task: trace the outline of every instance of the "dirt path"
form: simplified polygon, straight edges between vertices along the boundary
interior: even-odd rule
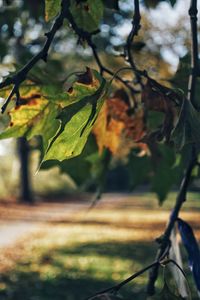
[[[16,222],[6,223],[0,224],[2,225],[0,229],[0,248],[4,248],[11,245],[16,242],[19,238],[23,237],[25,234],[29,234],[34,231],[34,230],[39,229],[39,224],[35,223],[26,222],[20,221]]]
[[[10,246],[24,237],[24,236],[29,235],[35,231],[40,231],[44,225],[48,223],[73,222],[74,218],[81,212],[86,217],[81,221],[85,224],[88,220],[89,215],[87,214],[92,200],[84,196],[83,200],[72,199],[61,202],[52,202],[40,203],[33,205],[25,205],[5,202],[5,203],[0,202],[0,251],[5,248]],[[152,222],[155,218],[160,221],[161,225],[164,227],[169,215],[169,209],[158,207],[156,200],[154,201],[136,196],[124,194],[105,194],[102,200],[98,203],[97,207],[110,210],[114,207],[117,209],[124,209],[134,208],[135,214],[133,213],[132,218],[134,219],[135,225],[141,227],[143,218],[146,221]],[[191,210],[191,206],[189,211],[183,212],[184,218],[194,224],[194,228],[197,226],[200,215],[199,209]],[[198,236],[200,236],[200,231],[198,231]]]
[[[73,216],[77,211],[85,210],[88,206],[87,202],[81,203],[82,202],[68,203],[41,203],[33,206],[27,205],[16,204],[12,203],[13,204],[0,203],[0,249],[10,246],[25,236],[30,234],[41,229],[44,223],[49,222],[54,222],[61,221]]]

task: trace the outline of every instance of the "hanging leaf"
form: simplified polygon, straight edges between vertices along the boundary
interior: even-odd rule
[[[191,102],[186,99],[185,99],[182,105],[182,106],[178,121],[172,133],[172,139],[175,143],[176,149],[180,151],[185,145],[193,143],[199,143],[200,141],[200,114],[193,106]]]
[[[190,225],[186,222],[179,218],[178,221],[178,226],[182,241],[186,249],[188,254],[189,262],[190,267],[193,274],[194,280],[197,288],[200,293],[200,251],[198,245],[198,243],[195,237],[192,229]]]
[[[187,299],[189,295],[188,294],[187,288],[187,284],[186,280],[181,272],[175,264],[172,263],[168,265],[171,271],[179,293],[183,299]],[[170,238],[171,242],[171,246],[169,256],[169,258],[176,262],[180,267],[182,270],[183,268],[183,264],[180,249],[180,245],[178,240],[177,231],[175,227],[174,227],[171,234]]]
[[[84,97],[78,102],[72,104],[63,109],[61,113],[58,118],[61,122],[61,128],[57,135],[54,138],[43,160],[51,160],[55,159],[60,161],[77,156],[81,153],[86,143],[88,137],[93,127],[100,110],[103,104],[106,90],[106,83],[103,77],[99,83],[99,87],[93,95]],[[85,86],[85,84],[82,85]]]
[[[73,16],[75,22],[78,27],[88,32],[92,32],[96,31],[99,27],[100,22],[103,16],[103,9],[104,9],[103,5],[102,0],[87,0],[83,2],[78,1],[78,2],[73,0],[72,2],[71,0],[70,10]]]
[[[61,0],[45,0],[45,17],[46,21],[49,21],[56,17],[56,16],[59,12],[61,8]]]

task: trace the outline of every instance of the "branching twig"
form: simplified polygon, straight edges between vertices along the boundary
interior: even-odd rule
[[[90,297],[85,299],[86,300],[91,300],[98,296],[103,295],[101,294],[111,293],[115,294],[119,292],[120,289],[130,282],[144,273],[150,269],[161,266],[164,267],[170,263],[174,264],[180,271],[185,278],[186,278],[186,276],[184,272],[180,266],[172,259],[169,259],[165,257],[160,257],[160,259],[156,261],[142,269],[130,276],[118,284],[115,285],[109,288],[103,290]]]
[[[71,25],[73,29],[79,37],[81,39],[86,40],[89,46],[91,47],[93,54],[102,75],[104,72],[112,76],[116,73],[104,66],[101,60],[97,51],[96,46],[92,40],[92,35],[98,33],[98,30],[91,33],[84,30],[78,27],[73,17],[69,8],[70,6],[70,0],[62,0],[61,7],[61,11],[54,23],[50,31],[45,34],[47,39],[43,47],[39,53],[34,56],[27,64],[14,75],[11,77],[9,77],[4,81],[0,83],[0,89],[1,89],[10,85],[13,85],[12,91],[10,93],[2,107],[2,113],[5,111],[9,103],[15,94],[16,96],[16,103],[19,104],[20,100],[20,86],[23,81],[27,78],[27,75],[34,66],[39,60],[44,60],[46,63],[47,59],[49,50],[55,35],[58,30],[62,27],[64,19],[67,18]],[[125,85],[131,92],[133,94],[139,92],[133,88],[130,81],[126,80],[122,78],[118,75],[116,75],[115,78]],[[131,36],[135,34],[133,30],[129,39],[127,48],[130,53],[129,58],[130,56],[130,61],[134,62],[131,58],[131,52],[130,50],[132,37]],[[137,31],[137,22],[133,22],[135,30]]]
[[[116,73],[104,66],[104,65],[101,60],[99,55],[95,44],[92,39],[92,35],[98,33],[98,30],[90,33],[77,26],[77,25],[69,8],[70,6],[70,0],[66,0],[68,9],[66,11],[66,17],[70,23],[72,28],[74,31],[79,37],[79,39],[84,40],[85,40],[90,47],[91,47],[93,54],[94,57],[99,68],[101,74],[106,73],[112,76],[116,75],[115,74]],[[137,92],[132,86],[128,80],[125,80],[118,75],[115,76],[115,80],[116,79],[126,86],[133,94],[137,93]]]
[[[26,65],[13,76],[8,78],[0,84],[0,89],[5,87],[9,85],[14,85],[14,86],[5,103],[2,107],[2,113],[5,111],[7,106],[14,95],[16,95],[17,101],[18,104],[20,98],[19,89],[22,82],[26,79],[27,75],[34,66],[39,60],[43,60],[46,62],[47,60],[49,49],[51,45],[55,35],[58,30],[62,27],[65,16],[67,6],[65,0],[63,0],[61,6],[61,11],[57,18],[56,19],[50,31],[45,34],[47,39],[43,47],[39,53],[34,56],[33,57]]]
[[[169,243],[170,236],[175,223],[179,214],[181,208],[186,198],[187,191],[191,177],[192,171],[195,165],[197,165],[197,160],[195,148],[193,144],[192,151],[190,161],[182,181],[176,201],[175,206],[173,210],[163,236],[161,240],[160,248],[157,253],[157,260],[162,255],[166,248]],[[199,74],[198,51],[197,25],[197,0],[191,0],[191,4],[190,6],[189,13],[191,20],[191,32],[192,36],[191,51],[191,75],[189,76],[188,89],[188,100],[191,101],[194,106],[197,106],[195,102],[196,90],[196,80]],[[147,288],[148,295],[153,295],[155,292],[155,283],[157,279],[159,266],[155,266],[151,271],[149,276],[149,280]]]

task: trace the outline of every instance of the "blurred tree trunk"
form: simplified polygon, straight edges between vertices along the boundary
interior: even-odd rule
[[[23,137],[22,137],[17,140],[17,144],[18,152],[20,163],[20,201],[22,201],[28,203],[33,203],[33,196],[31,187],[30,172],[30,149],[28,141]]]

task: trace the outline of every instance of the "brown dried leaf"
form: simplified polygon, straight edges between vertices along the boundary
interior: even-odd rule
[[[86,72],[81,74],[77,75],[77,82],[80,83],[87,85],[91,85],[93,82],[93,78],[92,74],[91,69],[87,67],[86,70]]]
[[[180,104],[182,100],[179,94],[178,94],[171,89],[167,88],[168,87],[163,86],[154,80],[149,78],[142,92],[142,102],[144,105],[145,110],[148,115],[148,111],[155,111],[164,113],[165,115],[164,121],[162,125],[162,129],[160,131],[160,135],[161,137],[166,139],[167,143],[169,141],[171,133],[177,120],[178,113],[178,109],[177,109]]]

